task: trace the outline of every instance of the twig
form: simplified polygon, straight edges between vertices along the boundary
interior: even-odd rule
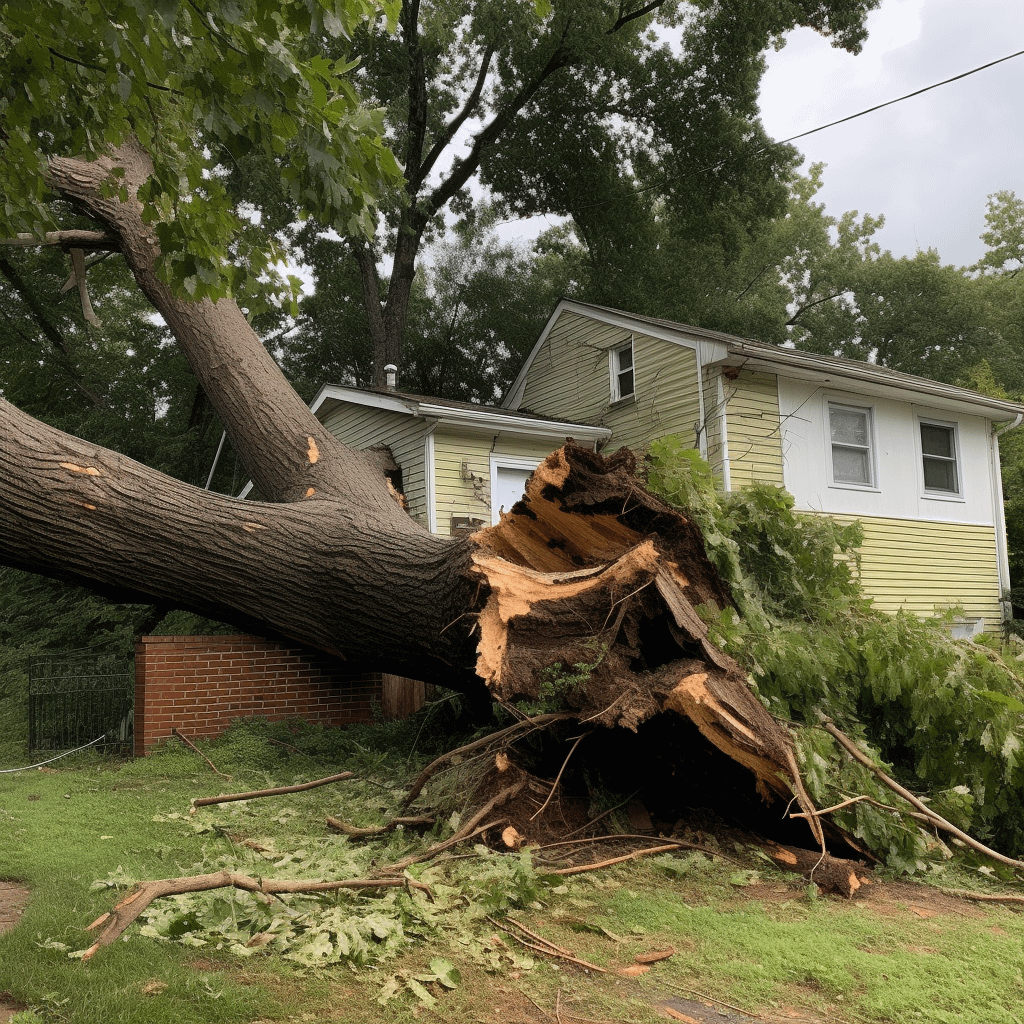
[[[587,865],[552,870],[545,873],[560,876],[568,876],[595,870],[621,863],[639,857],[680,848],[680,844],[673,843],[638,851],[634,851],[626,855]]]
[[[315,893],[351,889],[410,887],[425,891],[432,901],[433,895],[428,885],[403,877],[384,877],[372,879],[352,879],[337,881],[290,880],[282,879],[259,879],[226,870],[209,874],[156,880],[140,883],[114,907],[113,911],[103,915],[86,928],[88,932],[105,925],[98,938],[82,956],[82,960],[88,960],[101,948],[114,942],[140,915],[153,901],[164,896],[232,887],[246,891],[271,895],[294,893]]]
[[[172,728],[172,734],[178,738],[187,746],[203,758],[214,773],[229,780],[231,776],[219,771],[210,759],[190,740],[176,728]]]
[[[532,931],[516,919],[510,917],[505,920],[532,938],[548,946],[553,950],[568,956],[572,955],[569,951],[559,946],[542,936]]]
[[[407,808],[419,794],[436,769],[442,764],[454,757],[459,756],[511,735],[527,727],[539,728],[554,721],[573,717],[567,713],[550,713],[522,720],[470,743],[441,755],[425,767],[412,785],[402,807]]]
[[[431,826],[435,824],[435,817],[428,815],[397,817],[383,825],[364,827],[356,826],[336,818],[329,816],[325,819],[328,826],[347,835],[357,838],[361,838],[383,834],[394,830],[400,826],[404,827]]]
[[[743,1014],[749,1017],[753,1017],[759,1019],[766,1019],[762,1015],[750,1010],[733,1005],[718,999],[698,990],[687,987],[676,982],[665,980],[664,984],[700,998]]]
[[[529,941],[488,915],[487,920],[514,938],[523,945],[536,951],[549,956],[561,958],[590,970],[602,973],[613,973],[607,969],[579,959],[558,949],[557,947],[545,948],[552,945],[545,940],[541,939],[545,946],[538,945]]]
[[[1010,894],[1001,895],[997,894],[978,893],[970,890],[960,889],[945,889],[940,891],[948,892],[957,896],[975,901],[986,902],[1002,902],[1016,904],[1020,904],[1024,903],[1024,895]]]
[[[912,793],[887,776],[876,764],[861,751],[852,740],[838,729],[830,719],[823,719],[823,726],[854,758],[867,768],[886,786],[909,802],[914,807],[928,818],[930,823],[948,832],[973,849],[999,862],[1018,869],[1024,869],[1024,862],[1003,855],[985,846],[936,813]]]
[[[525,778],[517,783],[504,789],[486,804],[463,826],[450,838],[431,847],[422,854],[412,855],[383,869],[390,873],[403,871],[411,864],[430,859],[454,845],[500,823],[500,819],[479,827],[479,822],[492,812],[495,807],[499,806],[519,793],[525,784]]]
[[[566,757],[551,788],[549,795],[537,812],[534,813],[529,820],[533,821],[543,812],[551,801],[557,789],[561,778],[570,759],[576,748],[583,739],[591,733],[587,732],[578,737]]]
[[[604,836],[583,838],[575,840],[566,840],[534,847],[535,851],[550,849],[563,846],[571,846],[625,839],[638,839],[649,840],[653,837],[648,835],[632,834],[611,834]],[[703,853],[710,857],[717,857],[742,866],[743,862],[737,859],[725,854],[700,845],[680,840],[671,840],[674,847],[692,850]]]
[[[190,813],[194,813],[198,807],[216,804],[288,794],[304,791],[347,779],[353,777],[354,773],[349,771],[311,782],[292,786],[240,793],[193,799],[191,803],[192,808]]]

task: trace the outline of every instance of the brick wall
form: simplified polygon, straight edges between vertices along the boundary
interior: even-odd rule
[[[170,737],[175,727],[190,738],[219,736],[234,719],[256,716],[272,720],[298,718],[335,727],[371,719],[371,703],[381,699],[381,677],[377,674],[347,674],[340,661],[300,646],[277,643],[253,636],[233,636],[144,636],[136,643],[135,754],[141,757],[155,744]]]

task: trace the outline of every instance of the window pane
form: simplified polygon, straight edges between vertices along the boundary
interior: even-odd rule
[[[831,441],[840,443],[865,446],[869,445],[868,432],[867,413],[864,411],[830,408],[830,419]]]
[[[871,485],[869,452],[865,450],[855,449],[834,445],[832,449],[833,477],[836,482],[853,483]]]
[[[932,455],[951,459],[955,457],[952,428],[923,423],[920,426],[921,431],[922,451],[925,456]]]
[[[618,367],[619,371],[624,371],[632,368],[633,364],[633,359],[632,346],[618,350]]]
[[[958,493],[958,487],[956,467],[955,461],[927,457],[923,459],[925,488],[929,490],[935,490],[953,493]]]
[[[626,397],[633,394],[634,388],[633,369],[628,369],[618,374],[618,381],[619,397]]]

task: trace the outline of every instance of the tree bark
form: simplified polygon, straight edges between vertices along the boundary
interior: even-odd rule
[[[705,555],[701,534],[693,522],[645,491],[636,478],[634,457],[625,449],[608,460],[568,442],[536,470],[525,495],[498,524],[459,541],[432,536],[411,519],[389,490],[379,466],[339,442],[320,425],[285,380],[233,302],[187,302],[173,295],[155,273],[158,251],[133,195],[148,173],[146,155],[130,147],[107,161],[53,161],[53,183],[117,237],[137,281],[169,324],[258,487],[274,503],[243,501],[196,488],[48,427],[0,400],[0,559],[10,565],[88,585],[126,600],[167,601],[258,632],[282,635],[349,659],[358,668],[384,671],[480,693],[483,685],[500,701],[540,697],[540,681],[553,679],[560,709],[597,726],[630,728],[662,712],[690,717],[710,742],[750,770],[761,794],[796,798],[805,812],[814,810],[801,785],[790,734],[770,717],[751,691],[741,668],[711,645],[697,606],[731,606],[729,591]],[[102,185],[117,161],[125,169],[126,201],[104,195]],[[808,824],[820,842],[819,818],[809,814]]]

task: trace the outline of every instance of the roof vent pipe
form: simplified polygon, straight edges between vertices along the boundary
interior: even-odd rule
[[[398,368],[395,364],[389,364],[384,367],[384,371],[386,376],[386,386],[388,390],[393,391],[396,389]]]

